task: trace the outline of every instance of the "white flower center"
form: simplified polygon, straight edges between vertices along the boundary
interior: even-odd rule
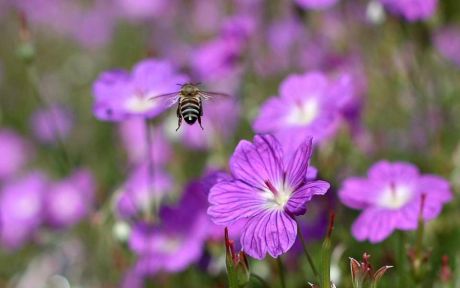
[[[58,216],[67,220],[69,218],[70,218],[76,214],[74,213],[78,213],[78,208],[82,200],[80,196],[79,197],[79,192],[71,188],[67,191],[62,191],[56,194],[55,197],[54,202],[51,203],[51,206],[54,211],[52,212],[59,214]]]
[[[267,200],[268,203],[270,203],[270,207],[282,210],[285,206],[289,200],[292,193],[292,189],[289,188],[284,185],[276,185],[271,187],[273,188],[266,187],[262,194],[263,198]]]
[[[391,185],[384,189],[384,190],[381,194],[378,200],[378,204],[382,207],[390,209],[398,209],[406,205],[412,197],[412,190],[410,187],[403,185]]]
[[[301,125],[307,125],[311,123],[318,115],[319,109],[319,105],[318,101],[314,98],[310,98],[305,101],[297,103],[291,110],[286,121],[290,124]]]
[[[24,219],[28,220],[28,219],[36,217],[36,214],[39,212],[40,208],[40,202],[38,198],[36,197],[32,197],[24,198],[26,197],[22,197],[17,201],[15,214],[18,219]]]
[[[156,106],[156,102],[151,100],[149,95],[153,94],[151,92],[147,95],[146,95],[139,93],[138,93],[131,95],[124,103],[126,108],[130,111],[134,113],[144,113],[150,110]]]
[[[172,237],[162,237],[162,239],[155,245],[154,250],[165,253],[170,254],[175,252],[180,248],[182,241],[180,237],[176,236]]]

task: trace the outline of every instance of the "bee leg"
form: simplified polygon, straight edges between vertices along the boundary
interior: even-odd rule
[[[178,131],[181,125],[182,119],[182,118],[180,115],[178,118],[178,126],[176,130],[177,131]]]
[[[201,116],[198,116],[198,122],[202,130],[204,130],[203,125],[202,127]]]
[[[178,126],[176,130],[177,131],[178,131],[181,125],[182,120],[182,116],[180,112],[181,108],[180,103],[179,104],[177,107],[176,114],[178,118]]]

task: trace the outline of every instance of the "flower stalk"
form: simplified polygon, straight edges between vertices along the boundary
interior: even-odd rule
[[[32,90],[33,97],[36,99],[40,106],[41,106],[49,110],[50,106],[46,98],[42,96],[39,87],[39,79],[35,64],[36,53],[26,15],[24,12],[19,12],[19,21],[20,25],[19,32],[19,37],[20,43],[17,49],[17,55],[25,64],[27,79]],[[61,157],[56,160],[57,164],[65,174],[72,168],[72,162],[68,154],[60,133],[58,126],[57,121],[53,121],[53,123],[48,123],[50,131],[56,131],[56,140]],[[52,118],[56,118],[52,109],[50,109]]]
[[[424,251],[423,245],[424,231],[425,224],[423,216],[426,199],[426,193],[421,195],[420,209],[418,219],[418,225],[416,233],[416,240],[414,248],[411,249],[408,254],[410,260],[413,277],[416,282],[420,282],[423,278],[426,268],[423,264],[427,262],[430,253],[428,251]]]
[[[235,253],[234,248],[234,242],[229,239],[228,230],[225,226],[225,235],[226,257],[226,261],[227,275],[229,284],[229,288],[241,288],[245,287],[249,282],[251,275],[249,270],[249,266],[248,261],[244,252]]]
[[[296,218],[298,234],[300,238],[302,245],[303,250],[312,271],[317,281],[319,277],[319,274],[312,258],[309,252],[308,252],[305,240],[299,221]]]
[[[145,212],[146,214],[145,216],[148,221],[155,221],[157,218],[159,204],[155,196],[155,177],[154,154],[154,148],[152,144],[152,131],[149,119],[145,118],[144,122],[145,128],[146,145],[148,172],[148,179],[147,179],[151,197],[148,204]]]
[[[331,287],[330,274],[331,252],[332,254],[331,241],[331,236],[334,226],[335,217],[335,213],[332,211],[330,214],[329,220],[328,231],[325,239],[322,245],[322,261],[321,270],[322,268],[321,274],[322,276],[321,287]]]

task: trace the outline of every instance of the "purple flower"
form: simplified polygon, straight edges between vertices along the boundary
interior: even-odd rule
[[[435,14],[437,7],[437,0],[380,0],[381,3],[390,11],[395,14],[403,16],[406,20],[411,21],[416,21],[423,20],[427,19],[431,17]]]
[[[197,190],[187,189],[184,195],[176,207],[162,207],[160,214],[160,224],[152,224],[139,222],[134,226],[129,239],[129,247],[140,257],[134,269],[141,275],[152,275],[159,271],[178,272],[183,270],[193,263],[197,262],[200,258],[203,252],[205,240],[208,234],[208,221],[205,208],[205,202],[200,200],[200,197],[195,198]]]
[[[313,72],[302,75],[291,75],[282,82],[280,86],[280,97],[272,97],[265,102],[262,107],[259,115],[255,120],[253,124],[254,130],[258,133],[273,133],[281,141],[287,152],[293,151],[306,137],[313,136],[316,142],[320,142],[331,136],[336,130],[338,126],[340,118],[340,109],[353,94],[351,83],[348,79],[348,75],[343,75],[334,81],[330,79],[324,74],[317,72]]]
[[[44,143],[53,143],[60,139],[65,139],[69,134],[73,126],[73,117],[68,109],[58,104],[54,104],[47,109],[42,108],[34,112],[30,120],[30,124],[32,128],[34,134],[37,139]]]
[[[43,208],[44,194],[46,190],[47,180],[42,174],[35,172],[27,175],[22,178],[6,183],[2,189],[0,200],[0,241],[3,246],[9,249],[16,249],[22,246],[33,234],[42,222],[43,216]]]
[[[67,228],[77,223],[83,218],[87,216],[91,209],[94,201],[95,185],[93,178],[89,171],[85,170],[78,170],[73,173],[69,177],[54,183],[51,183],[47,189],[45,201],[45,213],[47,223],[56,228]]]
[[[301,48],[299,47],[304,47],[302,42],[305,41],[306,35],[301,22],[294,17],[290,17],[274,22],[269,26],[267,36],[267,47],[269,54],[265,57],[258,57],[260,62],[257,64],[258,72],[263,75],[264,75],[289,69],[291,67],[297,67],[294,65],[298,64],[298,60],[296,56]]]
[[[168,1],[160,0],[156,1],[146,0],[116,0],[117,4],[121,14],[131,19],[135,19],[144,20],[154,17],[161,16],[165,12],[165,8],[169,5]]]
[[[208,201],[208,196],[211,189],[217,183],[224,181],[231,181],[232,177],[226,173],[218,171],[209,171],[199,180],[190,182],[185,189],[185,193],[182,199],[182,203],[187,203],[192,206],[205,215],[208,220],[207,227],[207,238],[211,240],[218,241],[224,239],[224,232],[225,226],[214,224],[206,213],[209,204]],[[236,238],[241,236],[241,231],[246,221],[239,221],[227,227],[231,238]]]
[[[380,161],[369,169],[367,178],[353,177],[345,181],[342,188],[339,192],[339,197],[344,204],[352,208],[364,210],[352,226],[352,233],[357,240],[361,241],[368,240],[373,243],[384,241],[395,229],[406,230],[416,230],[420,212],[422,195],[425,195],[426,199],[423,209],[423,218],[427,221],[435,218],[441,211],[443,204],[451,200],[452,196],[449,184],[446,180],[438,176],[429,174],[421,175],[416,167],[410,163],[400,162],[391,163],[387,161]]]
[[[460,66],[460,27],[451,26],[449,27],[445,27],[436,32],[434,39],[435,46],[441,55],[452,62],[458,66]]]
[[[187,82],[187,76],[178,73],[170,63],[162,60],[152,59],[148,59],[140,62],[134,67],[132,73],[122,70],[113,70],[102,73],[93,85],[93,91],[94,99],[93,112],[98,120],[109,121],[120,121],[135,117],[153,118],[162,112],[167,108],[166,105],[161,105],[160,101],[151,101],[151,97],[161,94],[174,92],[179,90],[178,84]]]
[[[271,135],[256,135],[252,143],[246,140],[240,141],[230,161],[230,167],[233,177],[232,181],[223,181],[218,183],[211,189],[208,199],[210,205],[208,212],[214,222],[219,225],[229,225],[241,219],[247,220],[240,240],[243,251],[254,258],[263,259],[268,252],[273,258],[281,255],[290,249],[296,239],[297,231],[295,216],[304,214],[306,210],[305,204],[315,195],[322,195],[326,193],[330,185],[323,181],[308,181],[306,177],[312,150],[312,139],[305,141],[292,153],[290,158],[285,156],[279,142]]]
[[[240,65],[239,61],[242,54],[242,47],[240,39],[230,38],[229,39],[223,38],[218,38],[203,44],[194,51],[194,56],[190,58],[193,59],[191,66],[200,79],[214,80],[222,78],[230,74],[237,73],[241,65]]]
[[[235,74],[239,74],[242,67],[241,58],[247,45],[248,39],[254,33],[255,25],[250,17],[237,16],[229,18],[223,23],[221,32],[217,37],[210,41],[205,43],[199,47],[194,52],[193,60],[191,64],[194,72],[200,79],[204,79],[208,81],[215,81],[227,77],[231,77]]]
[[[108,1],[93,1],[89,4],[84,6],[75,1],[51,0],[38,0],[34,1],[20,0],[12,1],[17,9],[24,12],[32,23],[36,26],[40,25],[52,30],[64,36],[71,37],[76,40],[82,45],[90,48],[99,47],[105,44],[110,40],[115,23],[113,10]]]
[[[120,123],[119,128],[122,143],[127,153],[128,158],[131,164],[139,164],[148,159],[149,152],[147,148],[147,137],[146,124],[143,119],[137,118],[139,119],[131,119]],[[164,131],[161,127],[150,127],[152,135],[152,146],[151,146],[153,157],[152,161],[157,165],[167,164],[170,160],[172,156],[172,152],[171,145],[166,138]],[[177,125],[177,121],[175,121],[175,125]]]
[[[147,164],[143,164],[138,167],[135,170],[132,174],[119,190],[116,196],[115,202],[117,214],[122,218],[129,218],[134,217],[143,212],[147,211],[154,203],[154,201],[159,201],[167,193],[172,189],[172,180],[169,175],[155,167],[152,178]]]
[[[337,0],[296,0],[297,3],[302,7],[306,9],[319,10],[326,9],[334,5],[339,1]]]
[[[4,129],[0,129],[0,159],[2,159],[0,162],[0,180],[6,179],[12,176],[18,172],[26,163],[28,159],[31,155],[31,150],[28,144],[22,137],[11,130],[3,128]]]

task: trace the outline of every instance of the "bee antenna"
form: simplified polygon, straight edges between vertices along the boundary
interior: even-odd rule
[[[184,85],[180,83],[176,83],[176,85],[181,86],[182,86]]]

